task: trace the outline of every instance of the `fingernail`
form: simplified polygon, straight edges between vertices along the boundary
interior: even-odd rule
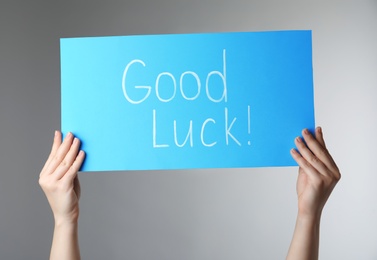
[[[301,137],[296,137],[296,141],[300,143],[302,142],[302,141]]]
[[[75,145],[78,141],[78,138],[74,138],[73,142]]]
[[[317,128],[318,133],[322,134],[322,129],[320,126],[318,127]]]
[[[307,134],[309,134],[309,130],[308,129],[304,129],[304,133]]]

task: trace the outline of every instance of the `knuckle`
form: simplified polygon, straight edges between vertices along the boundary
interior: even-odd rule
[[[71,178],[71,177],[75,175],[77,171],[74,167],[70,167],[66,174],[67,175]]]
[[[62,160],[60,164],[60,167],[65,168],[68,166],[68,162],[66,160]]]
[[[328,156],[328,152],[327,149],[323,148],[321,148],[320,150],[319,148],[318,155],[318,156],[322,158]]]
[[[46,178],[40,178],[39,180],[39,184],[43,190],[47,190],[48,191],[54,190],[55,185],[54,184],[52,181]]]
[[[337,183],[341,178],[341,173],[339,172],[337,172],[334,174],[334,178],[336,181]]]
[[[304,168],[311,168],[311,166],[309,162],[303,158],[302,158],[301,162],[301,166]]]
[[[313,164],[317,164],[321,161],[317,158],[319,157],[313,156],[310,158],[310,162]]]
[[[53,157],[53,161],[57,162],[61,162],[64,158],[61,154],[57,154]]]
[[[45,179],[41,178],[39,178],[38,182],[41,187],[44,187],[45,185]]]

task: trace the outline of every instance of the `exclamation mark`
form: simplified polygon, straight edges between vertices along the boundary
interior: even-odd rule
[[[250,135],[251,134],[250,123],[250,106],[248,106],[248,134]],[[251,141],[249,139],[248,143],[249,147],[251,145]]]

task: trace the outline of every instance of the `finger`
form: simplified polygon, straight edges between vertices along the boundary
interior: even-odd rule
[[[323,136],[322,129],[321,127],[317,127],[315,130],[315,136],[316,140],[321,144],[322,148],[323,146],[326,150],[326,146]]]
[[[52,160],[52,159],[55,155],[61,143],[61,132],[59,131],[55,131],[54,136],[53,144],[48,158],[45,163],[41,171],[41,175],[43,175],[46,171],[47,166],[49,165]]]
[[[328,169],[332,171],[336,171],[338,170],[336,165],[334,161],[326,148],[326,146],[321,145],[321,142],[325,143],[324,142],[323,137],[320,136],[323,134],[319,133],[317,134],[318,130],[316,130],[316,137],[318,134],[319,138],[319,141],[315,138],[313,136],[307,129],[304,129],[302,133],[306,143],[310,150]]]
[[[73,139],[73,135],[72,133],[68,133],[66,137],[64,139],[63,143],[59,146],[57,150],[46,169],[46,174],[52,174],[65,157],[71,146]]]
[[[300,137],[298,137],[295,139],[295,143],[297,148],[301,155],[306,161],[308,163],[320,173],[324,175],[328,175],[329,170],[328,169],[326,166],[318,157],[313,154],[311,150],[309,150],[307,146],[304,142]]]
[[[299,174],[301,174],[304,172],[311,178],[318,178],[319,172],[303,157],[302,156],[296,149],[291,149],[291,155],[295,161],[296,161],[300,168],[299,169]]]
[[[80,142],[78,138],[74,138],[74,139],[71,146],[70,146],[69,150],[64,158],[60,163],[55,170],[54,175],[55,178],[57,179],[61,179],[66,173],[76,158],[77,157],[80,145]]]
[[[77,156],[75,160],[64,176],[63,176],[61,180],[64,181],[68,182],[72,182],[75,178],[77,176],[77,172],[78,172],[84,160],[85,156],[85,152],[81,150],[77,155]]]

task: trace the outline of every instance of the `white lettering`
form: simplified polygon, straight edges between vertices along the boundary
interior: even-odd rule
[[[214,119],[210,118],[206,119],[203,123],[201,130],[201,141],[203,145],[207,147],[211,147],[215,145],[217,143],[216,141],[209,144],[207,144],[204,140],[204,131],[205,127],[208,122],[211,122],[215,124],[216,123]]]
[[[174,119],[174,138],[175,144],[179,147],[183,147],[187,142],[190,137],[190,146],[193,147],[193,143],[192,128],[192,120],[190,120],[190,124],[189,129],[184,142],[182,143],[184,144],[179,144],[177,138],[176,119],[175,121]]]
[[[135,63],[139,63],[143,65],[144,68],[146,66],[144,62],[141,60],[132,60],[131,62],[127,64],[123,73],[122,84],[123,93],[128,102],[132,103],[133,104],[137,104],[141,103],[145,100],[147,99],[150,94],[151,90],[151,86],[135,86],[136,89],[147,89],[147,92],[145,96],[141,100],[137,101],[133,100],[128,96],[126,88],[126,79],[128,71],[130,66]]]
[[[230,132],[233,125],[237,118],[236,117],[234,118],[233,119],[229,127],[228,126],[228,110],[229,109],[225,108],[225,130],[226,140],[226,144],[229,145],[229,140],[228,136],[230,136],[240,147],[241,145],[241,144]]]
[[[201,84],[200,80],[198,76],[195,72],[189,71],[183,72],[180,78],[180,90],[183,98],[187,100],[194,100],[199,96],[201,88]],[[196,95],[190,98],[186,96],[183,90],[183,77],[188,74],[189,74],[193,76],[196,80],[197,84],[197,89],[198,87],[197,93]]]
[[[212,101],[217,103],[222,101],[223,99],[226,103],[227,101],[227,94],[226,75],[226,51],[224,48],[223,53],[223,73],[222,73],[219,71],[213,71],[208,74],[206,80],[206,92],[208,99]],[[213,98],[210,94],[209,89],[209,80],[212,75],[219,75],[223,82],[223,91],[222,96],[218,99]]]
[[[169,145],[167,144],[157,144],[156,140],[157,138],[156,121],[156,111],[157,110],[153,109],[153,148],[162,148],[169,147]]]
[[[159,74],[156,80],[155,87],[156,95],[158,99],[162,102],[168,102],[172,100],[175,97],[176,93],[176,81],[174,77],[171,73],[167,72],[164,72]],[[171,78],[173,82],[174,89],[173,94],[169,99],[165,99],[161,98],[161,97],[159,93],[159,82],[161,77],[163,76],[165,75]]]

